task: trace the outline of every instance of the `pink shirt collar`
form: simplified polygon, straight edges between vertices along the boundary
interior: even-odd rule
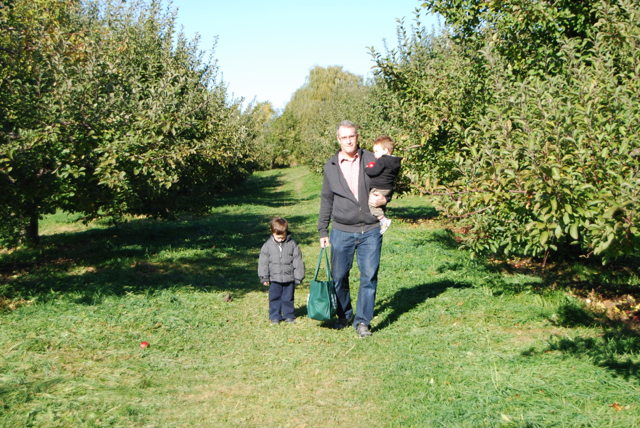
[[[341,162],[346,161],[352,162],[359,159],[359,153],[357,150],[354,157],[353,158],[349,158],[344,155],[341,149],[338,153],[338,157],[339,163],[343,163]]]

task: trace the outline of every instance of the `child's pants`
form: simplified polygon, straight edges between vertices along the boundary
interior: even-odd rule
[[[370,205],[369,206],[371,214],[378,218],[379,217],[384,215],[386,210],[386,205],[385,205],[381,207],[374,207]],[[370,194],[374,193],[372,192],[377,192],[384,196],[388,196],[393,190],[394,189],[383,189],[373,188],[370,190]]]
[[[279,321],[287,319],[294,319],[294,296],[295,286],[294,282],[284,283],[271,281],[269,288],[269,319]]]

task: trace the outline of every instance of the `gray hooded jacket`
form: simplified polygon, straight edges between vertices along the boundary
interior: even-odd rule
[[[285,240],[281,243],[276,242],[272,234],[262,247],[259,258],[258,273],[261,283],[270,282],[277,282],[284,283],[295,282],[295,285],[299,285],[305,277],[305,269],[301,251],[297,243],[291,238],[291,234],[288,234]]]

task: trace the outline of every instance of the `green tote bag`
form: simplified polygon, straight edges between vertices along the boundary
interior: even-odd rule
[[[335,316],[337,307],[337,300],[333,281],[331,275],[329,260],[328,255],[328,251],[323,247],[320,252],[313,279],[310,284],[310,289],[308,297],[307,306],[308,317],[320,321],[329,320]],[[327,281],[318,281],[318,274],[322,260],[323,252],[325,257],[326,263]]]

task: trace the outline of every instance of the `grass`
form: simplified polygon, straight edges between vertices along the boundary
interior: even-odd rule
[[[394,199],[388,212],[394,222],[385,236],[372,338],[359,339],[351,328],[338,331],[306,317],[306,295],[319,250],[316,227],[321,179],[303,168],[256,173],[240,191],[222,198],[209,217],[169,222],[135,219],[117,227],[99,223],[84,226],[63,212],[45,219],[43,245],[36,249],[25,248],[0,255],[0,293],[7,309],[0,313],[0,427],[184,427],[195,426],[372,427],[636,427],[640,418],[639,339],[636,332],[619,325],[603,325],[577,300],[558,291],[543,293],[545,279],[536,274],[505,271],[458,250],[454,235],[434,222],[436,211],[418,196]],[[267,287],[260,285],[256,273],[258,250],[268,235],[268,220],[275,215],[286,216],[305,256],[307,279],[296,291],[297,324],[272,327],[268,321]],[[358,270],[352,270],[352,284],[358,284]],[[147,350],[138,348],[143,339],[152,345]],[[228,291],[234,300],[222,300]]]

